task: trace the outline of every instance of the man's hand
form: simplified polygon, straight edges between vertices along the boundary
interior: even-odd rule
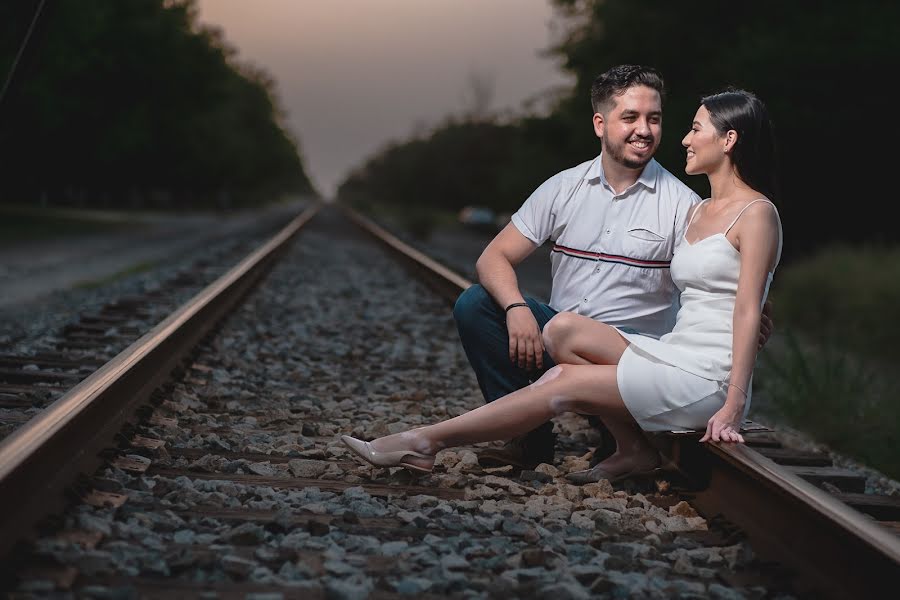
[[[506,320],[509,339],[509,356],[511,361],[524,370],[543,369],[543,344],[541,332],[534,316],[529,307],[513,307],[507,313]]]
[[[773,309],[771,300],[767,300],[763,305],[760,323],[760,327],[758,347],[757,350],[761,350],[766,344],[774,330],[774,323],[772,319],[772,311]]]

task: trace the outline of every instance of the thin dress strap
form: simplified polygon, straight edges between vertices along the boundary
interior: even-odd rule
[[[699,211],[700,206],[707,202],[710,199],[708,198],[701,201],[700,203],[696,204],[691,216],[690,220],[685,228],[685,235],[693,221]]]
[[[775,266],[779,264],[782,251],[783,233],[780,216],[776,206],[770,200],[760,198],[752,201],[743,208],[741,210],[731,223],[725,230],[723,235],[726,235],[735,224],[746,209],[753,204],[757,202],[765,202],[770,204],[775,211],[778,223],[778,246],[776,256]]]

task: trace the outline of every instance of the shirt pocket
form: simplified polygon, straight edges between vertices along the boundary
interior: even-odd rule
[[[660,261],[666,261],[670,259],[668,237],[657,229],[645,226],[628,228],[623,239],[623,249],[628,257],[639,260]]]

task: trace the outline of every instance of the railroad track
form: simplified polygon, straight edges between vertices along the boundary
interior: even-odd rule
[[[702,445],[690,434],[660,436],[657,441],[679,468],[663,481],[630,481],[615,489],[603,483],[580,487],[563,484],[561,472],[584,463],[592,432],[579,417],[560,418],[562,449],[559,464],[524,473],[482,469],[469,448],[442,453],[435,474],[420,478],[357,464],[336,440],[340,432],[369,437],[389,431],[395,422],[417,425],[477,407],[479,396],[455,336],[446,303],[470,283],[408,247],[354,212],[328,207],[303,214],[272,240],[0,443],[0,510],[6,589],[15,598],[69,589],[81,598],[123,591],[147,597],[214,591],[225,597],[256,593],[295,597],[371,597],[418,596],[530,597],[599,595],[712,596],[807,593],[835,597],[862,596],[897,579],[898,538],[874,518],[891,521],[892,499],[866,499],[870,517],[842,502],[858,500],[858,479],[822,464],[823,459],[778,449],[765,431],[747,432],[747,446]],[[357,232],[348,231],[345,216],[375,235],[438,293],[413,282]],[[846,489],[833,496],[819,485]]]
[[[214,280],[263,239],[267,239],[285,223],[283,217],[270,216],[253,225],[208,236],[202,248],[192,248],[191,260],[162,269],[152,281],[130,286],[131,290],[102,303],[93,300],[88,308],[51,333],[43,332],[40,340],[27,332],[28,327],[20,324],[16,332],[4,336],[4,349],[0,355],[0,440],[56,400],[72,387],[122,351],[144,333]],[[69,312],[66,305],[61,311]]]

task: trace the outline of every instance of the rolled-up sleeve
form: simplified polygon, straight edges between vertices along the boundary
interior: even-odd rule
[[[554,227],[555,215],[554,205],[560,191],[561,178],[557,175],[548,179],[537,188],[522,205],[517,212],[512,215],[511,221],[524,236],[536,244],[541,245],[549,238]]]

